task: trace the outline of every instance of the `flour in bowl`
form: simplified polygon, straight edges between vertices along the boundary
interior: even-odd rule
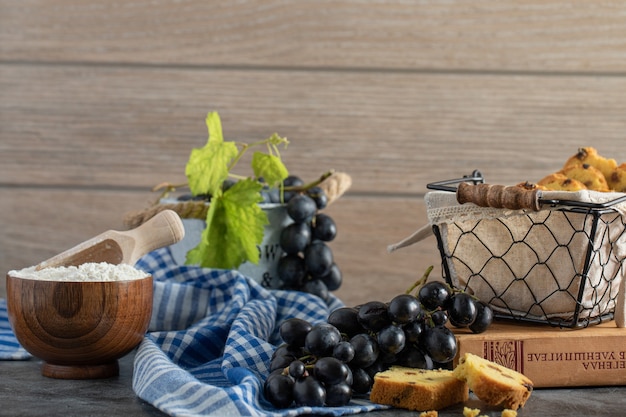
[[[61,267],[53,267],[36,270],[36,266],[34,266],[15,271],[10,271],[9,275],[16,278],[40,280],[50,281],[83,282],[118,281],[125,281],[145,278],[150,275],[127,264],[112,264],[103,262],[101,263],[85,263],[78,266]]]

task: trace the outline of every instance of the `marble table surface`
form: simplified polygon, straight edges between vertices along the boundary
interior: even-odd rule
[[[109,379],[81,381],[52,379],[41,376],[40,371],[41,362],[36,359],[25,361],[0,361],[0,416],[15,417],[24,416],[31,417],[44,416],[48,417],[61,416],[67,417],[76,416],[86,417],[91,416],[125,417],[136,416],[166,416],[162,412],[140,399],[134,394],[131,384],[133,354],[120,359],[120,376]],[[536,389],[524,408],[518,410],[518,417],[535,416],[567,417],[576,416],[614,417],[626,415],[626,387],[595,387],[586,388]],[[500,417],[501,409],[489,407],[470,395],[470,400],[464,405],[482,410],[481,416]],[[391,409],[368,413],[368,417],[417,417],[418,413],[405,410]],[[460,404],[438,412],[440,417],[462,417],[463,405]]]

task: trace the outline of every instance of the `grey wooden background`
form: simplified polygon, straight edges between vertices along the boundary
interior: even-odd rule
[[[247,141],[266,137],[276,132],[292,141],[284,156],[292,172],[311,180],[327,169],[348,172],[354,184],[347,194],[327,211],[338,223],[340,236],[331,245],[346,280],[337,294],[349,305],[373,299],[386,301],[410,285],[431,263],[441,272],[434,238],[390,255],[386,246],[404,237],[426,222],[423,199],[427,183],[481,170],[489,182],[505,184],[537,180],[556,169],[581,146],[594,146],[604,155],[626,162],[626,4],[619,1],[576,2],[553,0],[530,1],[258,0],[227,1],[173,0],[85,1],[73,0],[0,0],[0,267],[5,271],[29,266],[108,229],[121,229],[126,212],[144,208],[156,197],[149,188],[163,181],[184,181],[184,167],[191,149],[204,145],[207,135],[204,121],[207,111],[219,111],[227,139]]]

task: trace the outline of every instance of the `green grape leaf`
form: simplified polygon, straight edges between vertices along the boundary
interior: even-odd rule
[[[224,142],[223,140],[221,124],[219,116],[216,112],[212,112],[207,115],[206,122],[209,133],[208,141],[204,147],[192,149],[188,163],[187,162],[185,173],[188,179],[190,189],[193,195],[206,194],[215,195],[219,194],[223,181],[229,176],[229,167],[230,163],[238,154],[238,148],[234,142]]]
[[[262,177],[269,186],[272,187],[283,181],[289,175],[287,169],[280,158],[274,155],[262,153],[263,152],[254,152],[252,159],[252,166],[254,174],[257,178]]]
[[[237,268],[241,263],[248,261],[257,264],[259,259],[259,250],[257,246],[261,244],[264,234],[264,227],[269,223],[266,213],[262,211],[258,203],[263,200],[260,194],[261,184],[251,179],[246,179],[238,182],[218,197],[214,197],[211,201],[206,220],[207,226],[203,232],[200,244],[187,253],[187,264],[199,264],[200,266],[226,269]]]

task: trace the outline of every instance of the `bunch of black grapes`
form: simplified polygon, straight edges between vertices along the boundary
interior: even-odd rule
[[[407,293],[396,296],[388,303],[373,301],[354,307],[345,307],[334,310],[325,322],[314,326],[302,319],[292,318],[281,323],[280,334],[284,343],[275,350],[270,366],[270,373],[264,385],[265,398],[278,408],[297,406],[340,406],[348,404],[354,394],[367,394],[372,387],[374,375],[394,365],[423,369],[450,368],[457,353],[457,341],[449,326],[469,328],[474,334],[486,331],[493,319],[493,312],[487,304],[464,292],[454,290],[442,282],[432,281],[421,286],[417,295]]]
[[[287,213],[293,222],[282,230],[280,237],[280,245],[283,252],[277,266],[277,276],[283,282],[283,289],[303,291],[316,295],[327,301],[330,292],[340,288],[342,281],[342,274],[334,259],[333,253],[327,242],[334,240],[337,234],[337,226],[333,219],[326,214],[321,212],[327,205],[328,199],[323,189],[318,186],[314,186],[300,191],[285,191],[283,197]],[[296,176],[290,176],[282,183],[287,190],[304,186],[304,182]]]
[[[291,175],[283,181],[283,193],[280,188],[264,186],[261,191],[262,203],[284,203],[287,213],[294,222],[281,231],[280,246],[283,252],[277,266],[277,275],[282,284],[282,289],[302,291],[316,295],[327,301],[330,292],[339,289],[342,283],[342,274],[334,259],[332,251],[328,244],[337,236],[337,225],[330,216],[320,212],[328,205],[328,197],[323,189],[316,185],[308,187],[300,177]],[[210,201],[210,195],[192,196],[188,194],[177,197],[180,200],[193,200]],[[225,191],[235,184],[236,180],[226,179],[221,188]],[[264,178],[259,178],[260,183]]]

